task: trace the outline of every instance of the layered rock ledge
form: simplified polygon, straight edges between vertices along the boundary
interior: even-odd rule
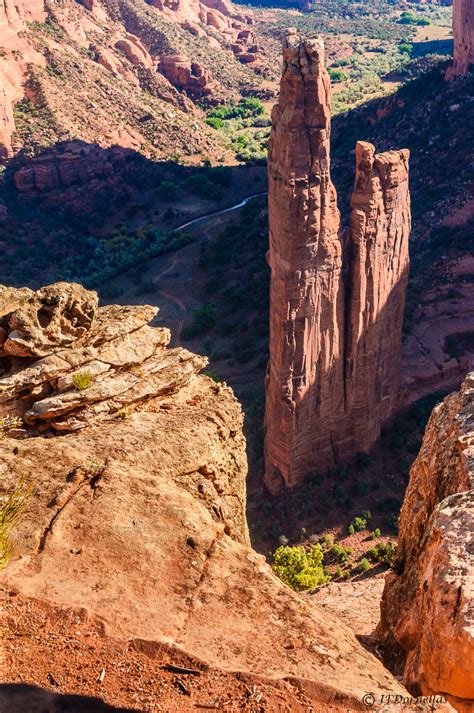
[[[392,655],[402,651],[404,683],[412,690],[428,695],[442,690],[457,710],[467,713],[474,708],[474,524],[474,373],[470,373],[458,393],[451,394],[434,410],[427,427],[420,452],[412,468],[399,522],[399,546],[395,570],[387,576],[382,603],[382,617],[379,628]]]

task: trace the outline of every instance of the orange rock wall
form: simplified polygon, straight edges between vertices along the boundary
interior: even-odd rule
[[[458,393],[452,394],[434,409],[426,429],[420,452],[412,467],[399,522],[399,546],[394,570],[387,576],[382,600],[379,633],[385,637],[389,649],[398,646],[404,654],[404,683],[412,690],[427,696],[441,690],[457,710],[466,713],[474,709],[474,584],[474,566],[472,553],[474,545],[474,374],[470,373]]]

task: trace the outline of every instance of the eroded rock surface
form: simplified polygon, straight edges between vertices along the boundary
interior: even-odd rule
[[[161,57],[159,66],[159,70],[173,86],[182,91],[192,98],[197,98],[207,96],[212,93],[212,85],[210,85],[210,78],[208,74],[199,63],[193,62],[185,55],[170,55]]]
[[[363,710],[362,697],[367,690],[405,694],[403,687],[358,643],[353,633],[328,612],[324,612],[280,582],[262,557],[249,548],[245,516],[246,461],[241,409],[229,388],[197,373],[207,360],[180,349],[167,349],[168,330],[148,326],[156,310],[145,306],[107,306],[92,310],[89,328],[65,345],[62,326],[56,340],[48,339],[50,352],[42,357],[3,354],[0,359],[2,412],[23,416],[24,426],[9,430],[0,442],[2,485],[8,490],[21,481],[34,489],[16,533],[16,551],[3,576],[8,591],[100,621],[103,634],[151,653],[161,647],[179,659],[183,652],[197,664],[249,675],[251,681],[266,680],[295,695],[302,688],[318,710]],[[34,293],[5,289],[3,322],[7,333],[12,315],[41,303],[45,290]],[[73,375],[87,370],[95,377],[92,385],[81,390],[72,380]],[[80,305],[94,303],[94,295],[77,286],[70,286]],[[40,323],[36,325],[40,351],[46,351]],[[62,284],[48,287],[47,295],[65,293]],[[100,688],[107,691],[107,675]],[[70,296],[57,304],[70,304]]]
[[[404,682],[410,689],[428,694],[443,690],[458,711],[472,711],[474,706],[474,572],[474,373],[466,378],[459,393],[452,394],[435,408],[428,424],[420,452],[412,468],[399,522],[400,539],[395,570],[387,576],[382,603],[382,617],[378,631],[385,636],[389,648],[400,647],[404,654]]]

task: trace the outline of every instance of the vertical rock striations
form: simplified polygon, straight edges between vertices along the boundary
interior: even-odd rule
[[[392,414],[396,405],[398,386],[400,382],[401,336],[409,262],[408,246],[411,223],[408,181],[408,150],[392,151],[377,155],[371,143],[358,142],[356,149],[356,179],[351,201],[352,211],[348,242],[349,289],[347,303],[348,318],[345,353],[346,410],[350,417],[355,452],[366,452],[380,435],[381,426]]]
[[[410,228],[410,204],[408,188],[408,151],[392,151],[377,155],[372,145],[361,142],[357,145],[357,171],[349,239],[347,291],[342,278],[342,245],[336,192],[330,178],[330,82],[324,66],[324,47],[321,39],[301,40],[290,30],[283,47],[284,62],[279,103],[273,110],[269,152],[269,261],[271,269],[270,306],[270,358],[267,379],[267,399],[265,423],[265,483],[272,492],[300,484],[309,473],[327,471],[362,451],[368,451],[395,408],[399,382],[401,332],[408,268],[408,240]]]
[[[324,47],[321,39],[301,40],[290,30],[283,48],[284,63],[279,102],[273,109],[269,153],[269,227],[270,243],[269,260],[272,272],[270,294],[270,360],[267,381],[266,438],[265,442],[266,484],[274,492],[283,483],[290,487],[297,484],[309,470],[332,467],[337,460],[332,444],[332,425],[343,412],[343,378],[341,341],[343,320],[342,245],[338,234],[340,222],[335,189],[330,178],[329,144],[330,134],[330,81],[324,65]],[[325,430],[317,426],[325,422]]]
[[[399,522],[399,546],[395,570],[387,576],[381,608],[382,617],[378,632],[385,637],[389,649],[400,647],[404,654],[404,682],[408,687],[427,696],[441,690],[458,711],[472,711],[474,706],[474,548],[474,374],[469,374],[459,393],[452,394],[434,409],[427,427],[420,452],[412,467]]]
[[[465,74],[471,64],[474,64],[474,5],[471,0],[454,0],[453,5],[453,22],[454,44],[454,63],[452,71],[449,75],[451,77]]]

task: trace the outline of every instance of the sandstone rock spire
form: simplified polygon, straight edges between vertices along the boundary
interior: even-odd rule
[[[338,234],[340,222],[336,192],[330,177],[330,81],[324,65],[324,46],[321,39],[301,39],[290,29],[284,42],[283,55],[284,60],[279,102],[273,109],[268,161],[269,183],[269,221],[271,282],[270,293],[270,359],[267,378],[267,399],[265,429],[266,484],[273,492],[283,484],[294,487],[311,470],[332,467],[337,460],[332,441],[332,426],[342,414],[344,406],[342,348],[344,309],[342,277],[342,244]]]
[[[265,484],[274,493],[283,485],[294,488],[313,472],[325,472],[363,452],[368,452],[397,406],[400,373],[401,332],[408,272],[408,241],[411,221],[408,182],[408,150],[376,154],[373,145],[359,141],[356,152],[357,165],[347,257],[347,289],[342,276],[342,245],[336,193],[330,177],[330,82],[324,66],[324,47],[321,39],[303,40],[290,30],[283,47],[284,62],[279,103],[273,110],[268,162],[269,178],[270,347],[265,422]]]
[[[449,74],[450,77],[465,74],[471,64],[474,64],[474,5],[472,0],[454,0],[453,5],[453,22],[454,44],[454,62],[452,70]]]
[[[358,142],[356,149],[356,179],[351,201],[352,210],[348,242],[348,266],[347,325],[345,349],[345,373],[346,407],[354,440],[352,447],[354,452],[366,452],[379,436],[381,427],[394,411],[400,379],[401,336],[409,262],[409,236],[411,224],[408,172],[409,150],[402,150],[376,154],[374,146],[365,142]]]

